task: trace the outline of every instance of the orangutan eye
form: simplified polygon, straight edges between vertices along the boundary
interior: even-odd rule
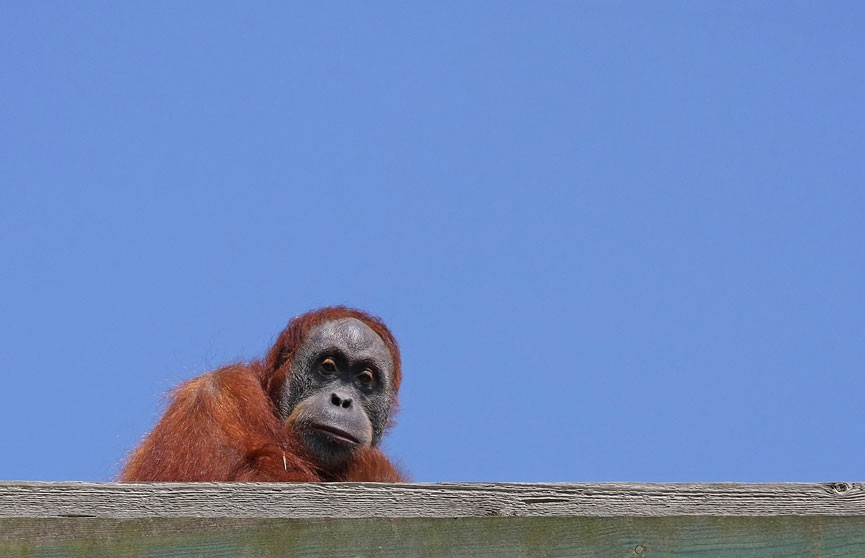
[[[337,367],[335,362],[332,358],[328,357],[322,361],[320,366],[321,370],[324,374],[329,375],[333,374],[337,372]]]
[[[365,370],[356,376],[358,381],[363,385],[368,387],[373,385],[375,378],[374,374],[369,370]]]

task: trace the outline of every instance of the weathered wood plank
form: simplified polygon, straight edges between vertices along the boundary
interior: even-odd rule
[[[155,519],[45,518],[0,519],[0,556],[7,558],[34,558],[255,557],[337,557],[374,556],[400,558],[444,556],[498,557],[659,558],[858,558],[865,556],[865,517],[799,516],[754,517],[691,517],[475,517],[452,519],[346,519],[342,520],[276,519]]]
[[[865,488],[862,483],[706,484],[639,484],[599,483],[551,484],[474,483],[412,484],[338,483],[320,484],[260,483],[62,483],[10,482],[0,484],[0,518],[89,517],[123,519],[154,518],[346,519],[383,518],[554,517],[626,517],[707,516],[759,517],[788,516],[865,516]]]
[[[648,558],[860,558],[865,555],[865,486],[855,483],[793,484],[347,484],[135,483],[0,483],[0,557],[52,558],[57,557],[196,557],[371,556],[394,557],[435,556],[550,556]]]

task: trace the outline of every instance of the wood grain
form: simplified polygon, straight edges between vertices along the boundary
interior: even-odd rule
[[[822,483],[747,484],[729,483],[693,484],[578,483],[570,484],[465,483],[417,484],[334,483],[320,484],[262,483],[57,483],[12,482],[0,484],[0,518],[92,517],[125,519],[142,518],[275,518],[298,519],[514,517],[725,516],[865,516],[865,489],[861,483]]]
[[[860,558],[865,555],[865,521],[864,517],[692,517],[477,517],[453,519],[351,519],[341,520],[261,519],[148,519],[54,518],[0,519],[0,556],[7,558],[80,557],[95,558],[136,557],[332,557],[375,556],[399,558],[449,556],[498,557],[570,556],[584,558]]]
[[[371,556],[411,558],[417,556],[683,558],[860,558],[865,556],[865,496],[861,483],[792,484],[330,484],[14,483],[0,483],[0,558],[214,557]]]

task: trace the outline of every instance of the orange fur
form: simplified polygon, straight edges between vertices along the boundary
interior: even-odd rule
[[[352,317],[362,320],[383,339],[390,350],[394,361],[394,395],[400,384],[400,354],[393,336],[381,321],[360,311],[342,307],[331,307],[308,313],[292,320],[279,337],[264,361],[226,367],[188,381],[175,390],[170,404],[161,420],[130,457],[119,479],[125,481],[286,481],[291,482],[350,481],[397,482],[406,479],[380,450],[364,447],[342,470],[330,471],[319,469],[303,452],[290,422],[281,425],[273,402],[290,374],[290,357],[312,327],[329,320]]]

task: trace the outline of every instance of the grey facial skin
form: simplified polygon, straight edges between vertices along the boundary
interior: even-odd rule
[[[278,406],[283,419],[294,424],[300,434],[301,441],[313,458],[328,466],[338,465],[348,460],[359,447],[377,447],[387,425],[392,401],[393,358],[383,340],[363,322],[354,318],[345,318],[324,323],[311,330],[300,347],[291,357],[292,374],[285,386]]]

